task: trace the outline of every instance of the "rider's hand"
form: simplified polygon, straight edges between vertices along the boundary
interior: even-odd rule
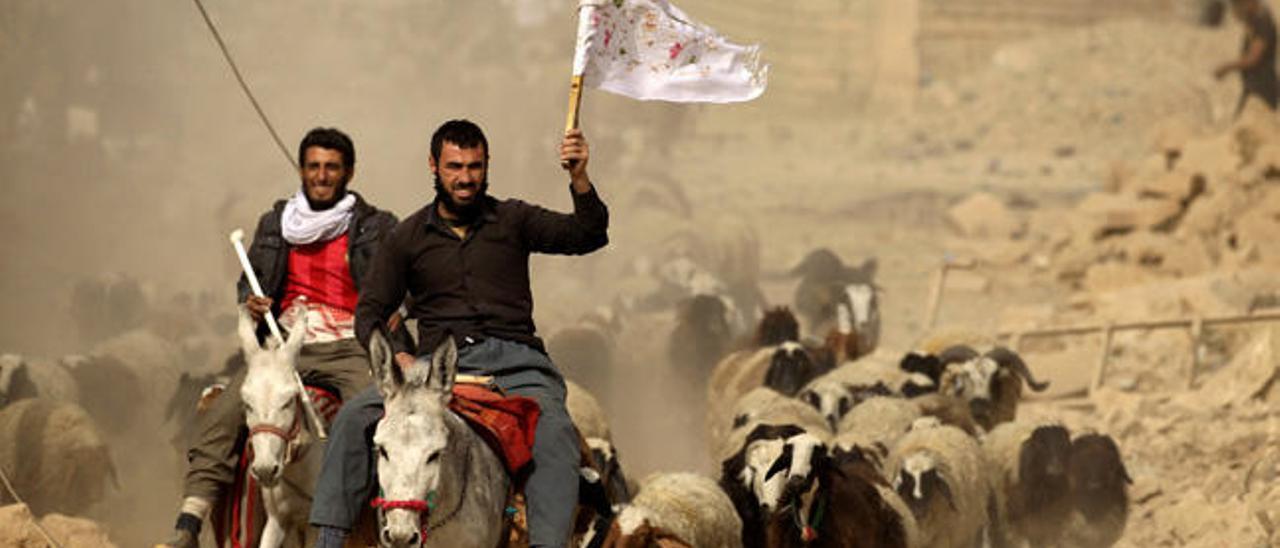
[[[415,357],[408,353],[404,352],[397,352],[394,357],[396,363],[402,371],[409,369],[416,361]]]
[[[582,192],[591,185],[586,170],[589,159],[589,147],[581,129],[573,129],[565,134],[559,148],[559,157],[563,168],[568,171],[576,190],[582,186]]]
[[[253,295],[249,295],[246,300],[246,307],[255,321],[261,322],[266,314],[270,310],[273,303],[273,299],[266,297],[260,297]]]

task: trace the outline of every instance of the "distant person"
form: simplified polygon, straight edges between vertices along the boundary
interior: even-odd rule
[[[299,297],[305,297],[307,319],[304,343],[296,367],[306,381],[335,390],[339,398],[349,399],[372,382],[366,354],[356,341],[355,314],[360,280],[369,269],[378,247],[398,221],[394,215],[373,206],[347,188],[354,174],[355,152],[351,138],[335,128],[315,128],[304,137],[298,149],[301,184],[290,199],[277,201],[261,218],[247,254],[266,296],[254,296],[244,275],[238,282],[238,299],[260,325],[268,310],[279,316]],[[246,375],[243,369],[198,421],[196,434],[187,455],[189,464],[183,488],[184,497],[172,537],[160,546],[171,548],[197,548],[201,525],[217,502],[226,495],[235,478],[245,420],[239,389]],[[409,334],[400,328],[398,341],[407,344]],[[282,317],[282,327],[289,330],[288,317]]]
[[[1232,13],[1245,26],[1247,33],[1243,42],[1241,56],[1238,60],[1226,63],[1218,67],[1214,73],[1216,78],[1221,79],[1231,72],[1238,70],[1241,74],[1243,89],[1236,111],[1238,118],[1250,96],[1255,96],[1266,103],[1272,111],[1276,110],[1280,97],[1280,85],[1275,68],[1277,40],[1276,24],[1270,10],[1262,0],[1230,0]]]

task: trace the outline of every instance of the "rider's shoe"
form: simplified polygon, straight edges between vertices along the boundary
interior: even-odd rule
[[[155,546],[155,548],[199,548],[199,542],[196,534],[186,529],[175,529],[173,533],[169,539]]]

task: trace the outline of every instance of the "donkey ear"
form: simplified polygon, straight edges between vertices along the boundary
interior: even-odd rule
[[[239,308],[239,314],[237,330],[246,360],[262,351],[256,333],[256,324],[250,315],[246,306],[242,305]]]
[[[446,335],[441,343],[432,354],[429,385],[439,390],[447,401],[452,396],[452,390],[457,369],[458,351],[454,338],[450,335]]]
[[[394,362],[394,352],[388,340],[381,327],[377,327],[371,335],[369,342],[369,351],[371,371],[378,384],[379,390],[384,399],[389,399],[391,395],[397,393],[404,384],[404,374]]]
[[[307,315],[304,309],[296,309],[292,311],[295,319],[288,337],[283,348],[289,356],[297,356],[303,343],[307,329]]]

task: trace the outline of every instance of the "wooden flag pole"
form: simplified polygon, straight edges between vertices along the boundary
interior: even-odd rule
[[[566,135],[570,131],[579,127],[579,115],[582,99],[583,75],[576,75],[572,77],[569,95],[568,111],[566,119],[565,130]]]

